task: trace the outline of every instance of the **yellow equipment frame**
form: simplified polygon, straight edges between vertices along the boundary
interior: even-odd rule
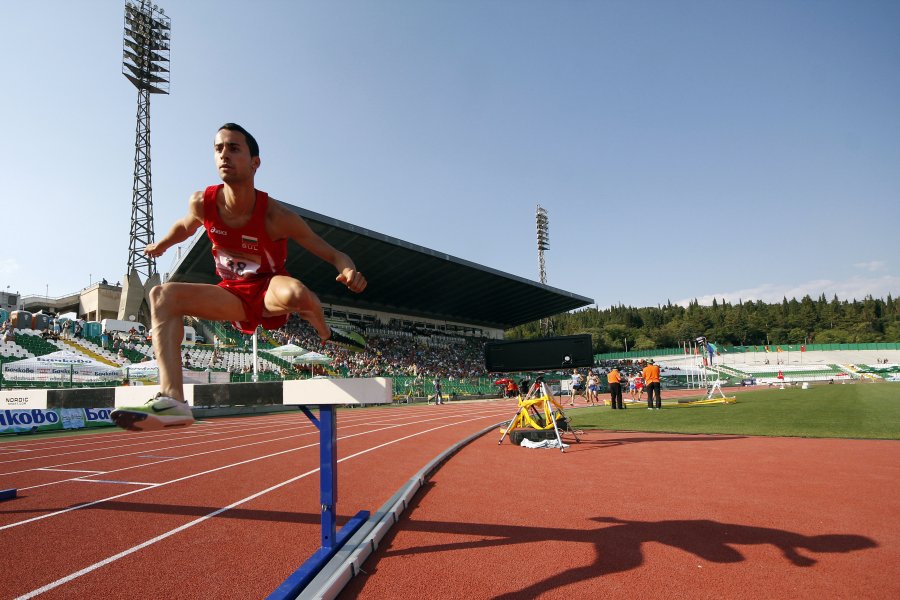
[[[511,421],[508,427],[502,430],[502,436],[497,444],[501,444],[510,431],[517,428],[529,428],[537,430],[545,430],[554,429],[561,451],[565,451],[557,423],[560,418],[568,422],[568,418],[561,404],[554,399],[547,385],[542,380],[534,383],[525,397],[519,396],[516,416]],[[581,442],[573,430],[576,442]],[[539,422],[535,417],[542,417],[543,423]]]

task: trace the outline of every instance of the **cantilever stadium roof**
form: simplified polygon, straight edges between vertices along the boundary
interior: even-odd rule
[[[317,293],[322,303],[504,329],[591,304],[593,300],[403,241],[285,203],[286,207],[303,217],[315,232],[333,246],[349,254],[368,281],[367,289],[361,294],[350,293],[342,284],[335,282],[335,269],[290,240],[286,269]],[[217,283],[209,238],[201,230],[169,274],[169,281]]]

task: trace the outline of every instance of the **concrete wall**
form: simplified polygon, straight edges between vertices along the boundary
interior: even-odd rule
[[[90,321],[100,321],[106,318],[117,319],[122,288],[117,286],[98,283],[83,290],[79,300],[78,316]]]

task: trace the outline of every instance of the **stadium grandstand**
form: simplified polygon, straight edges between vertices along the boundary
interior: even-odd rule
[[[437,378],[448,396],[497,396],[499,389],[484,368],[483,348],[486,340],[502,338],[506,329],[591,304],[593,300],[451,256],[289,205],[317,234],[336,247],[348,251],[370,283],[363,295],[353,295],[334,280],[333,268],[290,242],[287,269],[318,293],[330,325],[359,332],[369,339],[369,348],[357,354],[334,348],[323,349],[311,326],[294,317],[279,331],[260,331],[257,376],[261,380],[308,377],[323,374],[354,377],[392,376],[396,398],[427,398]],[[135,334],[103,335],[98,320],[113,317],[121,288],[104,280],[78,293],[56,298],[18,298],[18,311],[0,307],[0,359],[3,387],[118,385],[124,380],[153,381],[152,349],[147,339]],[[760,385],[900,380],[900,344],[835,344],[773,347],[769,353],[762,347],[724,347],[704,366],[700,358],[679,348],[596,355],[595,370],[602,373],[615,364],[628,378],[638,373],[638,360],[652,358],[662,366],[663,388],[706,386],[713,379],[728,385]],[[194,329],[201,344],[189,342],[181,348],[186,382],[251,381],[253,367],[252,340],[227,324],[187,319],[185,325]],[[165,281],[217,282],[208,239],[201,231],[180,250]],[[302,355],[284,356],[272,351],[287,344],[304,350]],[[30,376],[25,367],[6,368],[32,358],[37,364]],[[68,310],[74,313],[70,319],[53,315]],[[564,384],[568,373],[557,373]]]
[[[284,329],[259,335],[259,379],[308,376],[323,372],[346,376],[391,375],[397,388],[406,395],[426,395],[434,378],[441,379],[448,394],[492,393],[496,390],[484,372],[483,347],[485,340],[503,338],[505,329],[594,303],[591,299],[441,253],[300,208],[286,205],[305,219],[312,229],[326,241],[350,254],[370,282],[364,294],[354,296],[334,280],[333,268],[291,242],[286,268],[318,294],[330,324],[362,333],[370,339],[370,350],[355,355],[329,348],[326,356],[315,361],[281,357],[268,351],[292,341],[306,350],[323,350],[306,323],[293,318]],[[123,378],[134,373],[139,365],[152,359],[152,350],[146,339],[134,334],[103,339],[97,320],[119,316],[111,313],[121,288],[104,280],[78,293],[58,298],[21,297],[19,310],[0,313],[0,319],[17,330],[9,347],[4,346],[1,362],[48,355],[63,348],[77,355],[108,366],[123,368]],[[212,380],[244,381],[250,377],[252,359],[250,339],[226,324],[187,319],[184,325],[193,327],[203,344],[183,346],[184,368]],[[217,283],[209,240],[200,230],[179,253],[165,281]],[[83,327],[77,335],[56,328],[61,320],[52,316],[69,311]],[[26,381],[4,379],[3,385],[27,385]]]

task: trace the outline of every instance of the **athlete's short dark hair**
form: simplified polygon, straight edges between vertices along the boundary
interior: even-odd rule
[[[226,123],[220,127],[218,131],[224,130],[235,131],[242,133],[246,140],[251,156],[252,157],[258,157],[260,153],[259,146],[254,137],[243,127],[235,123]]]

